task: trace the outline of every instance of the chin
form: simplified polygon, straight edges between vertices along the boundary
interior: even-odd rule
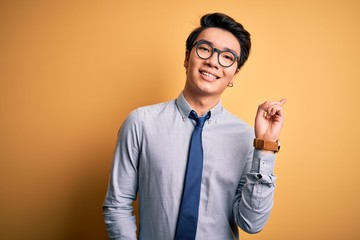
[[[203,96],[218,96],[219,94],[219,92],[212,88],[206,87],[201,87],[203,88],[199,88],[200,92]]]

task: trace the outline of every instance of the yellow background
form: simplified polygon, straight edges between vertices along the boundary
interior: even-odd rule
[[[360,166],[359,147],[360,99],[359,95],[360,67],[360,3],[356,0],[258,0],[134,1],[0,1],[0,239],[53,239],[107,239],[101,212],[101,206],[105,193],[117,132],[126,115],[135,107],[174,99],[183,88],[185,77],[183,61],[186,38],[202,14],[217,11],[227,13],[242,23],[252,34],[253,49],[248,62],[237,77],[234,88],[225,90],[222,103],[232,112],[252,124],[257,105],[267,99],[277,100],[286,96],[286,121],[281,138],[283,146],[276,163],[277,185],[274,208],[267,226],[257,235],[242,234],[242,240],[258,239],[275,240],[334,239],[345,240],[360,239],[359,225],[360,203],[359,170]]]

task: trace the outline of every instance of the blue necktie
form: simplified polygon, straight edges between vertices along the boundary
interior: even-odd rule
[[[196,235],[197,226],[200,195],[202,173],[203,161],[202,138],[202,129],[205,122],[210,116],[210,112],[205,116],[198,118],[196,111],[191,111],[189,118],[196,120],[196,126],[193,132],[190,145],[186,174],[185,178],[183,194],[181,202],[177,225],[175,237],[175,240],[194,240]]]

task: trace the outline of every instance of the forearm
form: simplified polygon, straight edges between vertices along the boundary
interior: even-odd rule
[[[273,199],[275,186],[274,182],[276,178],[273,173],[273,169],[275,160],[275,154],[266,154],[258,150],[255,150],[253,156],[251,170],[246,175],[246,179],[243,185],[240,182],[237,192],[236,200],[234,204],[234,211],[235,219],[240,228],[249,233],[255,233],[261,231],[268,219],[273,205]]]
[[[138,164],[138,139],[136,133],[136,114],[134,111],[125,121],[119,133],[119,137],[116,146],[111,173],[106,196],[103,205],[103,214],[108,233],[110,239],[115,240],[136,240],[136,219],[133,213],[133,202],[136,200],[138,184],[137,180],[138,176],[137,166]]]
[[[103,214],[108,234],[110,240],[136,240],[136,222],[135,217],[132,213],[133,211],[132,207],[120,207],[112,206],[106,199],[103,206]]]
[[[119,165],[119,161],[115,160],[106,196],[103,205],[103,214],[106,226],[108,233],[110,239],[117,240],[136,240],[136,224],[135,217],[133,213],[133,203],[136,198],[136,186],[137,184],[135,180],[132,181],[121,176],[125,175]]]

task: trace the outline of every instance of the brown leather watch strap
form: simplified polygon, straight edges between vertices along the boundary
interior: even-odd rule
[[[254,140],[254,146],[256,149],[260,149],[265,150],[277,152],[280,150],[280,144],[279,140],[275,142],[268,141],[256,138]]]

